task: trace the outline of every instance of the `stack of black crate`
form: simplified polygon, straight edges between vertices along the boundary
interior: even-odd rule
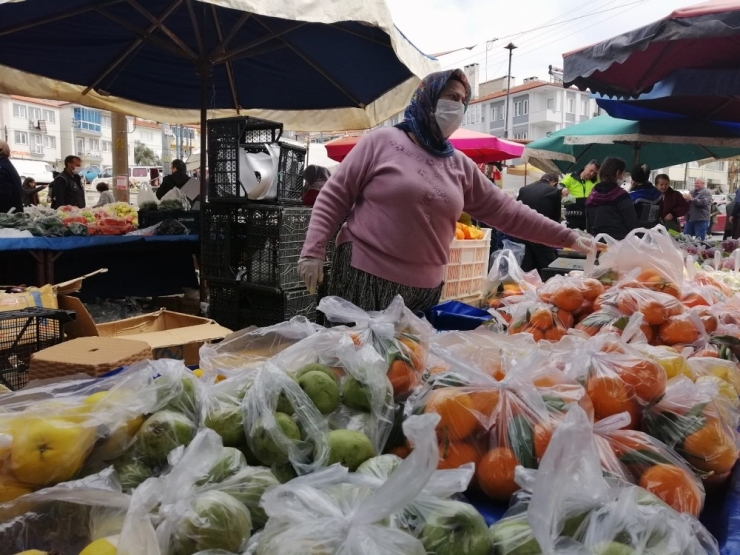
[[[208,120],[208,198],[202,209],[201,252],[201,276],[209,284],[209,315],[220,324],[234,330],[254,325],[259,327],[277,324],[300,314],[315,321],[317,297],[306,290],[298,273],[298,262],[309,224],[312,208],[301,206],[306,148],[281,142],[282,124],[250,117]],[[247,198],[240,183],[240,148],[256,152],[275,142],[280,145],[277,198],[269,201],[252,201]]]

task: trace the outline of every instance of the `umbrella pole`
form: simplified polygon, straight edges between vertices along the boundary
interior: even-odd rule
[[[527,184],[528,170],[528,163],[525,163],[524,174],[524,186],[528,185]]]
[[[207,62],[203,62],[198,69],[198,74],[200,78],[200,146],[201,150],[200,155],[200,171],[199,175],[200,181],[200,232],[201,238],[204,234],[205,228],[205,205],[207,197],[208,180],[207,171],[207,116],[208,98],[207,94],[208,90],[209,78],[211,74],[211,67]],[[208,297],[206,283],[201,274],[200,277],[200,302],[206,302]]]

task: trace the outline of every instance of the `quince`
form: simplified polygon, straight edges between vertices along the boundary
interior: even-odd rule
[[[10,470],[16,480],[22,484],[37,487],[41,487],[64,481],[70,480],[81,468],[96,439],[96,429],[81,426],[64,418],[48,418],[32,417],[26,419],[23,423],[19,422],[12,431],[13,439],[11,450]]]
[[[0,479],[0,504],[10,502],[21,496],[32,492],[32,490],[12,481],[8,481],[4,479]]]
[[[116,555],[117,551],[118,537],[116,536],[106,538],[102,538],[94,541],[84,548],[79,555]]]

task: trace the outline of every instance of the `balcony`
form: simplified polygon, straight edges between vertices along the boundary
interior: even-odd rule
[[[31,144],[29,147],[30,154],[36,156],[43,156],[44,154],[44,149],[43,145],[35,144]]]
[[[73,127],[77,133],[97,137],[102,136],[102,128],[101,124],[92,122],[77,120],[73,120]]]
[[[103,157],[102,152],[98,151],[82,151],[78,149],[76,152],[76,156],[80,157],[84,161],[101,161]]]
[[[529,124],[536,126],[549,126],[561,123],[561,112],[549,109],[543,109],[541,110],[531,111],[529,115]]]

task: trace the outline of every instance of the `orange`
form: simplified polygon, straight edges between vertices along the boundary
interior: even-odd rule
[[[497,406],[500,398],[500,392],[495,389],[475,391],[468,394],[473,404],[474,410],[486,418],[489,418]]]
[[[434,390],[429,396],[424,409],[425,413],[436,412],[440,417],[440,421],[437,427],[438,432],[446,439],[453,441],[465,439],[472,434],[478,422],[474,404],[469,395],[454,388]]]
[[[511,449],[504,447],[499,447],[491,450],[483,456],[476,468],[476,477],[479,485],[483,492],[494,500],[507,501],[519,489],[514,480],[515,469],[518,464],[516,457]]]
[[[576,286],[569,283],[564,283],[557,288],[552,294],[551,301],[554,306],[563,310],[569,311],[573,311],[581,307],[584,301],[584,297],[581,291]]]
[[[653,343],[655,336],[653,328],[649,325],[647,324],[641,324],[640,329],[645,336],[648,343],[651,344]]]
[[[691,357],[716,358],[719,358],[719,353],[717,349],[712,346],[708,346],[708,347],[698,350],[691,355]]]
[[[659,301],[651,299],[641,304],[640,310],[646,323],[650,325],[659,325],[666,321],[667,317],[667,313],[663,305]]]
[[[361,346],[362,342],[358,333],[351,333],[350,336],[353,342],[356,346]]]
[[[534,327],[544,331],[552,327],[554,323],[553,314],[547,309],[543,308],[539,308],[534,311],[530,316],[529,320],[529,324]]]
[[[403,459],[405,459],[411,453],[411,449],[407,441],[406,443],[395,447],[388,450],[388,454],[393,454]]]
[[[707,419],[706,425],[701,429],[687,437],[683,443],[683,451],[689,455],[688,460],[692,465],[701,470],[720,474],[730,471],[738,458],[738,451],[733,439],[729,434],[729,430],[725,430],[718,419]]]
[[[462,229],[458,228],[456,228],[455,233],[455,239],[460,240],[464,240],[465,238],[465,234]]]
[[[699,339],[700,333],[692,321],[684,314],[679,316],[675,316],[662,324],[659,329],[659,336],[662,342],[668,345],[675,345],[680,343],[684,344],[693,343]]]
[[[426,358],[426,354],[421,344],[407,337],[402,337],[397,341],[406,347],[406,354],[411,360],[416,370],[420,372],[424,370],[424,363]]]
[[[544,339],[551,341],[559,341],[562,337],[566,335],[566,330],[561,327],[554,327],[545,331],[544,335]]]
[[[630,430],[616,430],[608,434],[609,444],[617,456],[620,457],[635,451],[642,451],[655,452],[648,435],[640,431]]]
[[[538,460],[542,459],[554,433],[554,427],[548,423],[537,423],[534,428],[534,441],[535,453]]]
[[[687,307],[708,306],[709,304],[705,298],[700,295],[696,293],[690,293],[685,295],[681,298],[681,302]]]
[[[718,318],[714,315],[711,312],[708,308],[698,308],[697,312],[704,326],[706,333],[712,333],[716,331],[718,327]]]
[[[623,412],[630,412],[632,428],[638,426],[640,418],[640,409],[624,381],[616,376],[601,375],[592,377],[588,380],[586,390],[593,404],[595,417],[601,419]]]
[[[612,353],[625,354],[623,347],[616,341],[608,340],[602,346],[601,351],[605,353]]]
[[[646,403],[651,403],[659,400],[665,394],[666,388],[667,376],[665,370],[655,362],[647,359],[635,359],[634,363],[630,366],[621,366],[617,371],[621,379],[627,384],[633,388],[636,396]]]
[[[644,472],[639,481],[639,486],[649,491],[661,499],[675,510],[698,517],[702,507],[704,495],[695,478],[684,469],[670,464],[656,464]]]
[[[393,388],[395,398],[408,396],[411,391],[419,382],[419,376],[415,369],[411,367],[408,363],[397,358],[391,365],[387,374]]]
[[[572,312],[566,311],[561,309],[557,309],[555,316],[556,323],[558,323],[567,330],[574,326],[574,317]]]
[[[477,465],[480,458],[480,454],[476,448],[468,443],[458,442],[443,442],[439,447],[440,457],[438,465],[438,469],[453,469],[458,468],[464,464],[473,463]]]
[[[522,294],[522,291],[518,284],[507,283],[503,285],[503,296],[505,297],[518,296]]]
[[[603,284],[596,279],[592,278],[587,278],[581,281],[581,288],[584,299],[591,301],[595,301],[597,297],[603,293],[605,289]]]

